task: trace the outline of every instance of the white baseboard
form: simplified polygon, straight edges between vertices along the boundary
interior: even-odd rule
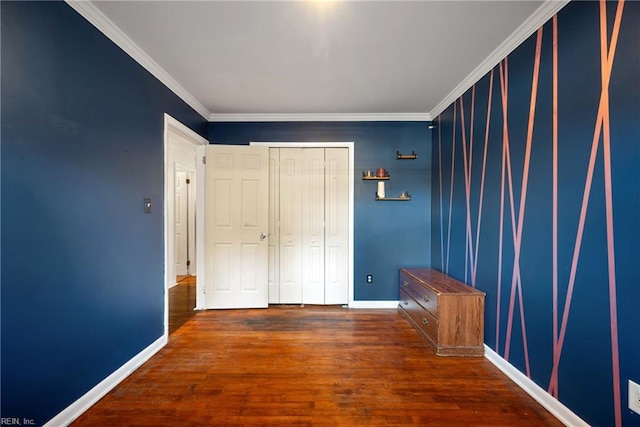
[[[516,384],[533,398],[566,426],[579,427],[590,427],[587,423],[556,399],[549,394],[524,374],[516,368],[485,344],[485,357],[512,380]]]
[[[81,397],[50,420],[43,427],[54,427],[67,426],[70,424],[133,372],[168,343],[167,335],[163,335],[154,342],[115,371]]]
[[[351,301],[349,304],[349,308],[362,309],[397,309],[399,303],[396,299],[396,301]]]

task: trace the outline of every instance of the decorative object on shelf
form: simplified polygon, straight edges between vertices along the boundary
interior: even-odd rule
[[[412,160],[417,159],[417,152],[416,154],[413,150],[411,154],[401,154],[398,150],[396,153],[396,159],[399,160]]]
[[[390,176],[388,172],[385,168],[377,168],[375,171],[371,170],[364,170],[362,173],[362,180],[373,180],[378,181],[377,190],[375,197],[375,201],[410,201],[411,197],[408,191],[403,191],[396,197],[386,197],[384,182],[380,182],[380,181],[389,180]],[[411,154],[404,155],[397,151],[396,153],[397,159],[405,159],[409,160],[418,158],[414,150]]]
[[[370,171],[372,170],[363,171],[362,175],[362,179],[365,180],[389,180],[390,177],[388,173],[389,172],[384,169],[379,169],[376,171]],[[384,175],[380,175],[379,176],[378,171],[382,170]]]
[[[411,197],[408,193],[404,192],[402,193],[401,193],[399,197],[379,197],[376,193],[376,197],[375,200],[378,201],[410,201]],[[404,196],[401,194],[405,194]]]

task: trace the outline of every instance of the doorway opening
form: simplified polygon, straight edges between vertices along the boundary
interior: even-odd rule
[[[202,244],[197,236],[197,211],[202,208],[204,192],[198,191],[197,183],[201,181],[201,171],[197,161],[208,141],[165,113],[164,151],[165,155],[164,176],[164,188],[165,202],[164,206],[165,276],[165,337],[175,331],[191,317],[198,306],[196,272],[199,268],[197,264],[198,247]]]

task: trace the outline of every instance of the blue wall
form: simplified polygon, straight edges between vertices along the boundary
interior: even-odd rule
[[[2,351],[1,417],[28,417],[40,426],[164,334],[163,190],[163,115],[165,111],[203,135],[206,121],[63,2],[1,2],[1,189],[1,329]],[[153,214],[143,214],[143,197],[153,197]]]
[[[431,135],[426,122],[316,122],[311,123],[210,123],[209,128],[209,139],[212,143],[227,144],[246,144],[252,142],[354,142],[354,172],[355,177],[354,204],[354,300],[398,300],[398,269],[402,267],[417,267],[430,265],[430,169]],[[391,178],[386,184],[386,192],[389,197],[402,191],[408,191],[413,198],[408,202],[375,202],[376,182],[361,180],[363,170],[372,170],[381,167],[387,169]],[[396,160],[396,150],[406,154],[416,150],[418,160]],[[368,273],[374,275],[374,282],[368,285],[365,280]]]
[[[602,91],[600,45],[600,6],[598,2],[572,2],[557,15],[557,86],[558,90],[557,177],[557,301],[554,305],[553,196],[553,104],[553,20],[542,27],[538,79],[533,79],[538,35],[534,34],[493,70],[492,100],[489,105],[491,74],[486,75],[433,122],[440,125],[433,133],[432,208],[432,265],[486,292],[485,341],[490,347],[593,426],[640,425],[640,417],[627,408],[627,379],[640,380],[640,155],[640,2],[625,2],[608,93],[611,148],[611,196],[613,212],[613,258],[615,281],[610,280],[608,261],[605,164],[603,131],[597,134],[598,145],[571,301],[566,304],[589,164]],[[503,162],[503,95],[506,102],[515,225],[523,214],[519,263],[522,295],[513,288],[515,250],[508,169]],[[526,193],[522,210],[521,205],[532,83],[538,82]],[[618,2],[606,2],[607,50],[614,36],[614,20]],[[560,338],[564,312],[568,313],[563,345],[554,352],[559,356],[557,387],[553,386],[554,344]],[[491,110],[484,182],[482,173],[488,106]],[[471,180],[468,193],[465,184],[465,141]],[[477,255],[477,277],[473,280],[470,267]],[[474,110],[474,138],[470,139],[472,105]],[[501,69],[507,91],[501,90]],[[471,226],[471,240],[467,231],[467,218]],[[610,300],[610,289],[615,289],[616,297]],[[611,306],[617,309],[615,317],[610,314]],[[451,159],[455,136],[455,159]],[[483,207],[479,209],[483,184]],[[472,241],[471,257],[467,241]],[[475,236],[480,221],[480,235]],[[467,214],[467,197],[471,208]]]

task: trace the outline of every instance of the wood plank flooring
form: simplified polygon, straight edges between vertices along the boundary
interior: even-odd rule
[[[169,333],[171,334],[178,329],[195,314],[194,308],[196,303],[196,276],[177,276],[177,284],[169,289]]]
[[[273,306],[262,310],[229,310],[197,312],[171,335],[167,346],[78,419],[73,426],[222,426],[245,425],[265,426],[322,425],[353,426],[393,425],[466,426],[561,426],[559,422],[484,358],[448,358],[436,356],[396,310],[357,310],[338,307],[296,306]]]

